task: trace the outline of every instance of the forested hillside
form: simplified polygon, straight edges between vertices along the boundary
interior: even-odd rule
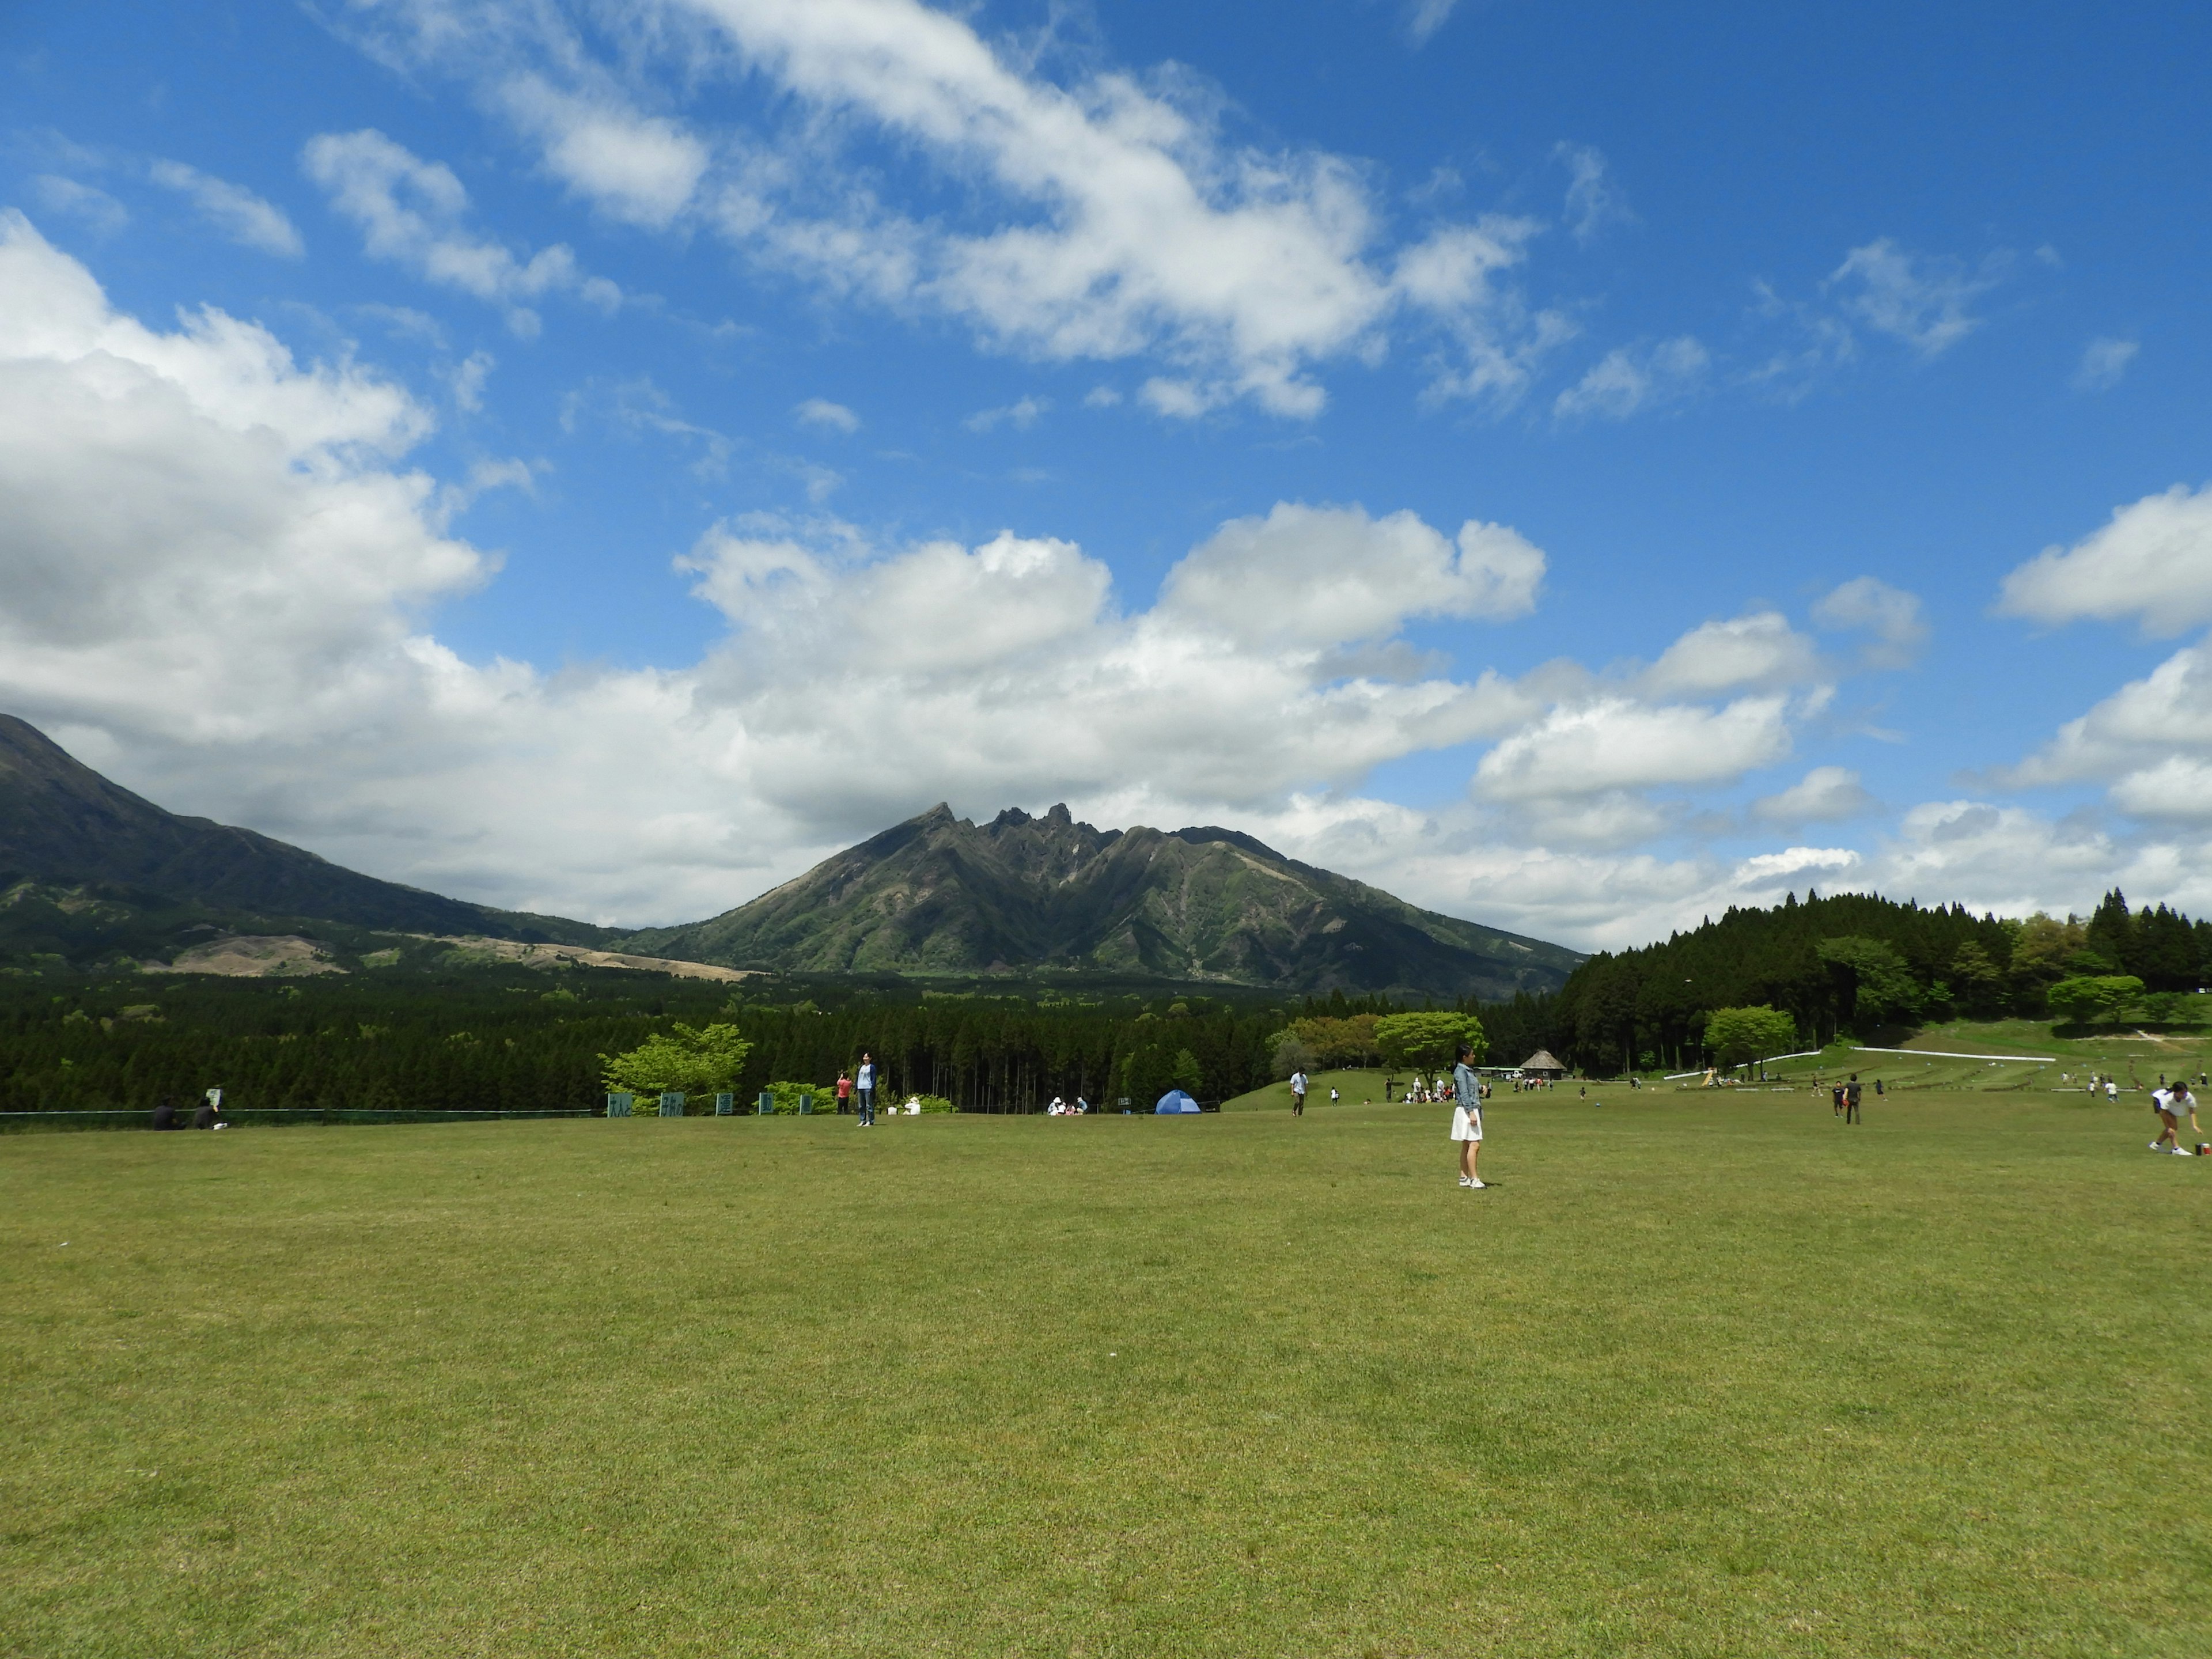
[[[744,1098],[779,1080],[825,1085],[867,1048],[883,1068],[886,1094],[941,1094],[966,1109],[1036,1111],[1053,1095],[1149,1102],[1176,1083],[1210,1100],[1239,1093],[1267,1081],[1274,1039],[1293,1018],[1348,1014],[1368,1006],[1336,999],[1285,1005],[1170,995],[1079,1002],[1006,996],[905,994],[900,1000],[869,989],[793,988],[734,998],[726,988],[641,974],[578,969],[560,974],[492,969],[432,979],[330,977],[298,982],[118,980],[55,994],[51,981],[0,981],[0,1111],[142,1109],[167,1092],[185,1098],[221,1085],[231,1107],[459,1110],[589,1109],[603,1101],[600,1056],[626,1051],[674,1024],[731,1021],[753,1045],[738,1085]]]
[[[1576,970],[1548,1011],[1555,1052],[1571,1064],[1602,1073],[1632,1061],[1643,1066],[1698,1065],[1705,1014],[1717,1008],[1768,1005],[1795,1016],[1808,1047],[1850,1032],[1954,1017],[2049,1016],[2053,987],[2087,975],[2131,975],[2143,982],[2145,1017],[2157,1018],[2164,1000],[2212,980],[2212,921],[2195,921],[2163,904],[2136,913],[2115,890],[2089,918],[2013,920],[1863,895],[1789,896],[1779,908],[1737,909],[1650,947],[1593,957]]]

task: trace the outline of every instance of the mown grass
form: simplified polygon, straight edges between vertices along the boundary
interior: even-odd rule
[[[1609,1093],[1601,1110],[1560,1094],[1494,1102],[1483,1194],[1458,1190],[1437,1109],[1388,1107],[1182,1119],[683,1120],[24,1137],[0,1143],[0,1309],[8,1456],[0,1467],[0,1652],[26,1656],[374,1655],[2196,1656],[2212,1651],[2212,1486],[2202,1435],[2212,1321],[2196,1281],[2207,1254],[2212,1161],[2148,1156],[2146,1114],[2035,1097],[1920,1095],[1875,1103],[1853,1130],[1808,1097]]]

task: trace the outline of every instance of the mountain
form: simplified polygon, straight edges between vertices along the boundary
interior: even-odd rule
[[[363,875],[252,831],[169,812],[116,785],[76,760],[27,722],[0,714],[0,878],[106,888],[104,902],[157,908],[183,902],[206,911],[249,913],[259,918],[309,918],[399,932],[481,935],[597,945],[612,931],[562,919],[500,911]]]
[[[1502,1000],[1519,990],[1555,990],[1583,957],[1577,951],[1417,908],[1376,888],[1285,857],[1250,836],[1224,829],[1097,830],[1057,805],[1040,818],[1014,809],[979,827],[940,805],[835,856],[787,884],[710,921],[631,934],[623,947],[739,967],[817,972],[878,971],[951,975],[1052,969],[1268,986],[1301,992],[1360,991]]]

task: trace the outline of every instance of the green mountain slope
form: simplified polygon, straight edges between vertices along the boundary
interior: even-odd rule
[[[27,722],[0,714],[0,888],[21,881],[96,890],[100,899],[56,913],[74,915],[72,941],[93,951],[167,926],[178,905],[190,909],[194,922],[252,930],[273,918],[311,918],[360,927],[442,934],[477,934],[595,945],[613,931],[560,918],[504,912],[361,874],[257,832],[168,812],[83,766]],[[0,917],[0,933],[39,907],[11,904]],[[54,915],[39,924],[52,933]]]
[[[707,921],[631,934],[624,948],[738,966],[807,972],[888,971],[948,974],[1064,969],[1272,986],[1296,991],[1364,991],[1494,999],[1559,987],[1583,957],[1576,951],[1419,909],[1373,887],[1287,859],[1249,836],[1223,829],[1101,830],[1074,821],[1063,805],[1038,818],[1012,809],[979,827],[940,805],[842,853],[760,898]]]

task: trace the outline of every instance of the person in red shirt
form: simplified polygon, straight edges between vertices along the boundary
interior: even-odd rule
[[[836,1085],[838,1114],[842,1115],[850,1110],[850,1097],[853,1086],[850,1078],[841,1069]]]

